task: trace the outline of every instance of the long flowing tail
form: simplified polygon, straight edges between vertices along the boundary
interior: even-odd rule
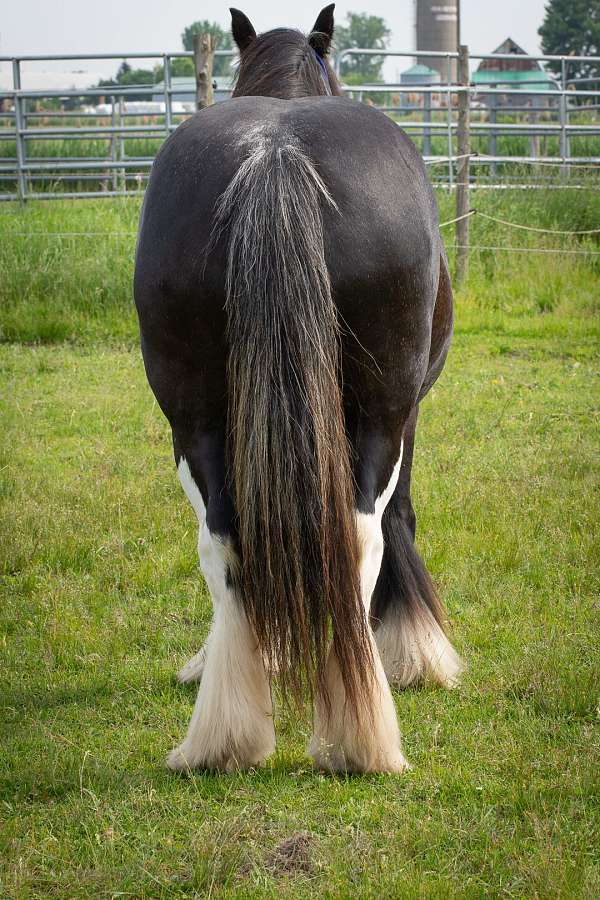
[[[214,236],[227,240],[227,273],[229,461],[238,518],[240,565],[234,576],[241,601],[263,652],[280,673],[284,693],[300,701],[306,690],[324,692],[324,669],[331,638],[341,668],[349,711],[361,718],[373,671],[373,657],[360,596],[359,553],[354,512],[354,497],[341,394],[339,329],[324,252],[322,209],[336,206],[314,166],[302,150],[290,143],[278,146],[259,145],[247,157],[217,204]]]

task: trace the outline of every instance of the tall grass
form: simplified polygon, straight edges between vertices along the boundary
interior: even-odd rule
[[[132,305],[131,288],[136,229],[141,202],[140,198],[94,201],[60,201],[29,203],[23,208],[8,203],[0,207],[0,341],[45,342],[88,339],[134,342],[138,334]],[[600,292],[600,257],[564,254],[563,250],[600,250],[599,237],[567,237],[517,231],[475,216],[471,221],[470,275],[458,294],[458,330],[486,329],[513,334],[551,333],[597,334],[599,330]],[[590,191],[471,191],[472,207],[509,221],[551,229],[579,231],[600,226],[600,192],[590,183]],[[454,218],[454,196],[441,189],[438,193],[441,222]],[[551,254],[525,253],[479,248],[512,246],[516,248],[553,250]],[[453,263],[453,225],[442,230]]]

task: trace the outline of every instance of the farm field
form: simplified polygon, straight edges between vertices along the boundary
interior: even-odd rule
[[[395,694],[406,756],[414,768],[404,776],[329,777],[315,772],[305,754],[311,723],[277,711],[278,750],[264,769],[251,774],[174,777],[162,761],[186,728],[195,692],[174,684],[173,673],[197,650],[207,631],[211,612],[197,565],[195,518],[176,480],[168,428],[147,387],[139,353],[130,290],[138,201],[85,201],[0,207],[0,578],[0,895],[12,898],[171,897],[592,897],[600,894],[600,651],[600,549],[597,535],[600,482],[600,257],[473,250],[469,280],[458,294],[456,336],[446,370],[422,407],[413,478],[419,545],[448,606],[456,645],[468,664],[462,685],[451,694],[428,686]],[[558,191],[529,194],[473,192],[472,207],[500,218],[550,229],[583,230],[600,226],[600,193]],[[598,251],[598,240],[518,232],[474,215],[471,236],[475,245]],[[441,220],[454,218],[450,198],[440,195]]]

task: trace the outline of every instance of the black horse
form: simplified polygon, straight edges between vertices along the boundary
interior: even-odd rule
[[[168,759],[172,768],[236,769],[260,764],[275,748],[270,678],[276,674],[286,697],[299,699],[309,691],[314,701],[314,733],[309,752],[324,769],[397,772],[405,767],[389,681],[403,687],[428,675],[446,687],[455,684],[461,665],[444,632],[444,613],[414,545],[415,520],[410,497],[410,477],[418,404],[442,371],[452,331],[452,291],[439,232],[436,204],[419,154],[402,130],[381,112],[343,98],[328,59],[333,30],[333,4],[322,10],[309,36],[280,28],[258,36],[244,14],[232,9],[232,33],[241,53],[234,98],[193,115],[163,145],[153,167],[142,213],[136,259],[135,292],[147,377],[172,430],[178,474],[199,519],[199,555],[215,611],[207,644],[179,673],[180,680],[201,682],[187,737]]]

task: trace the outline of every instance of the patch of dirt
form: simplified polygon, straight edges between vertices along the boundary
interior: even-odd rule
[[[276,874],[290,874],[297,872],[311,873],[312,869],[311,850],[315,838],[307,832],[294,832],[275,847],[268,856],[265,862],[266,867]]]

